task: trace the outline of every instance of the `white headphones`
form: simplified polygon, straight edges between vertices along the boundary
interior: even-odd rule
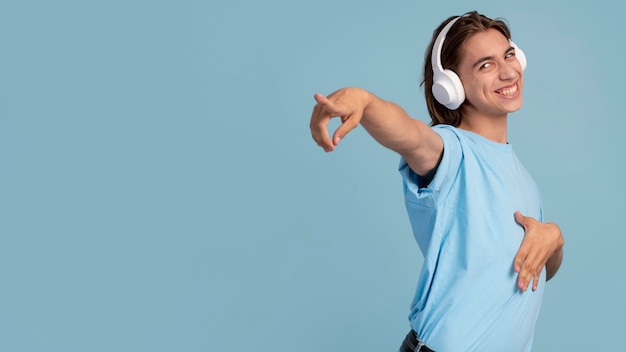
[[[465,99],[465,94],[463,86],[458,75],[451,70],[443,68],[441,62],[441,54],[443,43],[449,30],[458,19],[465,16],[460,16],[450,21],[442,30],[434,43],[431,57],[433,73],[433,78],[432,93],[436,100],[450,110],[456,110],[462,104]],[[515,43],[509,40],[511,45],[515,50],[516,57],[521,65],[522,70],[525,70],[527,63],[524,53],[519,49]]]

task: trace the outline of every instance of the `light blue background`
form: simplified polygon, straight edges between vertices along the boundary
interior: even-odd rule
[[[0,351],[395,351],[408,329],[407,315],[422,259],[413,240],[403,205],[397,155],[377,145],[361,127],[353,132],[333,154],[323,153],[310,138],[308,123],[316,92],[327,94],[344,85],[361,86],[403,106],[412,116],[428,121],[419,81],[424,52],[434,28],[446,17],[474,9],[510,22],[514,39],[528,57],[524,108],[511,116],[509,138],[542,189],[547,219],[559,223],[566,237],[565,262],[547,290],[536,333],[535,351],[616,350],[623,345],[624,289],[624,178],[623,107],[625,82],[623,20],[617,1],[570,2],[566,1],[473,2],[459,1],[225,1],[6,1],[0,5]]]

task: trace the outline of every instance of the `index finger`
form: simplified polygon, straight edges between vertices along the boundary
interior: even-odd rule
[[[337,117],[345,115],[350,113],[346,107],[339,106],[332,101],[327,97],[319,93],[317,93],[313,96],[319,106],[331,115],[330,117]]]

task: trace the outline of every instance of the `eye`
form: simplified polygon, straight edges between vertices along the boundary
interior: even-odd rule
[[[482,64],[479,69],[482,70],[487,69],[493,66],[494,65],[490,62],[485,62],[487,63]]]
[[[505,56],[505,59],[508,59],[516,56],[515,53],[516,52],[510,51],[512,52],[508,52]]]

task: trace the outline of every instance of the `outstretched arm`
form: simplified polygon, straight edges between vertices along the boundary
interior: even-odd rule
[[[382,145],[397,152],[403,156],[409,165],[417,174],[424,175],[435,168],[443,151],[443,141],[430,127],[423,122],[412,118],[399,106],[391,102],[380,99],[373,94],[360,88],[343,88],[326,97],[320,94],[314,96],[317,103],[313,110],[310,126],[312,136],[319,146],[328,152],[333,151],[340,142],[349,132],[360,124],[364,127],[371,136]],[[330,120],[337,117],[343,122],[330,138],[328,127]]]
[[[536,290],[538,284],[539,276],[544,266],[546,269],[546,280],[550,280],[557,272],[562,262],[564,240],[560,229],[555,223],[542,223],[530,217],[526,217],[519,212],[515,212],[515,219],[525,229],[525,236],[516,255],[514,262],[514,268],[518,274],[518,287],[524,292],[532,279],[533,283],[532,289]]]

